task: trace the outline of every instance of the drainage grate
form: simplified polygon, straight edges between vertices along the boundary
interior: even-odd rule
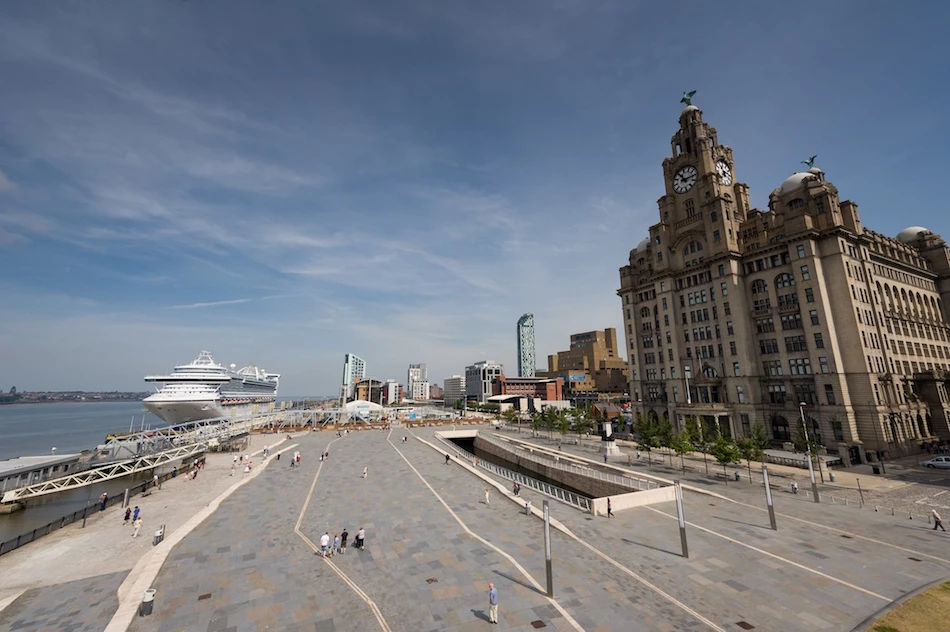
[[[198,598],[199,602],[201,600],[209,599],[212,595],[212,593],[207,593],[199,596]]]
[[[916,562],[921,562],[922,560],[918,558],[913,557],[909,557],[908,559]]]
[[[531,622],[531,624],[534,628],[538,629],[547,627],[546,626],[546,625],[543,621],[539,620],[536,620]]]
[[[745,630],[750,630],[755,628],[756,627],[752,625],[745,621],[741,621],[736,623],[737,626]]]
[[[439,579],[435,578],[427,578],[426,581],[429,584],[437,583]]]

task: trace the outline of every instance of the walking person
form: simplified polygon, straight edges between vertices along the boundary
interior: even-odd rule
[[[339,535],[335,535],[334,537],[333,544],[330,554],[332,558],[334,552],[338,552],[340,548],[340,544],[341,540]]]
[[[360,550],[364,550],[365,546],[365,529],[361,526],[357,533],[356,538],[356,545]]]
[[[104,511],[107,505],[108,495],[106,492],[103,492],[99,498],[100,511]]]
[[[321,555],[326,558],[330,539],[330,537],[327,531],[320,539],[321,549]]]
[[[943,525],[941,517],[936,509],[932,509],[932,516],[934,521],[934,525],[933,530],[937,530],[938,527],[945,532],[947,532]]]
[[[132,518],[133,522],[139,518],[140,512],[140,508],[137,506],[135,506],[133,512]]]
[[[362,476],[363,479],[366,479],[368,474],[368,466],[364,466]]]
[[[490,488],[486,488],[485,491],[484,501],[486,505],[486,506],[490,506]]]
[[[607,463],[608,461],[608,455],[606,452],[603,456],[604,462]]]
[[[450,462],[450,456],[447,452],[447,454],[445,454],[445,464],[449,464]]]
[[[493,625],[498,623],[497,617],[498,611],[498,593],[493,583],[489,583],[489,620]]]
[[[607,501],[607,517],[610,518],[614,517],[612,510],[612,506],[610,498],[608,496]]]
[[[348,532],[346,528],[344,528],[341,534],[340,541],[340,553],[344,555],[347,547]]]
[[[124,514],[124,518],[123,525],[125,525],[129,524],[131,516],[132,511],[131,508],[126,507],[125,513]]]
[[[136,538],[142,526],[142,518],[138,516],[133,522],[133,529],[132,538]]]

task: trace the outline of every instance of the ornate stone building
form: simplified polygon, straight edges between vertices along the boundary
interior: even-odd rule
[[[880,451],[894,457],[919,451],[923,441],[950,440],[950,403],[946,389],[949,354],[947,310],[950,304],[950,251],[938,234],[913,226],[892,239],[862,227],[856,203],[839,199],[838,191],[811,159],[770,194],[768,211],[750,208],[748,186],[737,181],[732,149],[720,144],[716,130],[705,123],[698,107],[686,105],[671,143],[671,155],[662,162],[666,193],[658,200],[659,220],[629,256],[629,264],[620,269],[620,289],[629,358],[630,392],[635,412],[672,420],[677,427],[691,414],[733,436],[747,435],[753,422],[762,421],[775,446],[791,440],[802,417],[832,455],[837,453],[846,465],[877,459]]]

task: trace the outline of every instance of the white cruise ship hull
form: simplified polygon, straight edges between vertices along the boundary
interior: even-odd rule
[[[272,412],[275,408],[275,401],[255,402],[240,401],[236,402],[206,401],[148,401],[152,398],[147,398],[143,403],[147,409],[170,425],[226,417],[235,420],[241,420],[257,415]]]

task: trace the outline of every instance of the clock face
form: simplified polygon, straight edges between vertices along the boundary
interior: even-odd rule
[[[698,171],[696,167],[691,165],[687,165],[678,170],[675,175],[673,181],[673,190],[677,193],[684,193],[690,190],[696,183],[698,176]]]
[[[721,183],[725,186],[729,186],[733,183],[733,178],[731,170],[728,164],[723,161],[718,161],[716,165],[716,169],[721,179]]]

